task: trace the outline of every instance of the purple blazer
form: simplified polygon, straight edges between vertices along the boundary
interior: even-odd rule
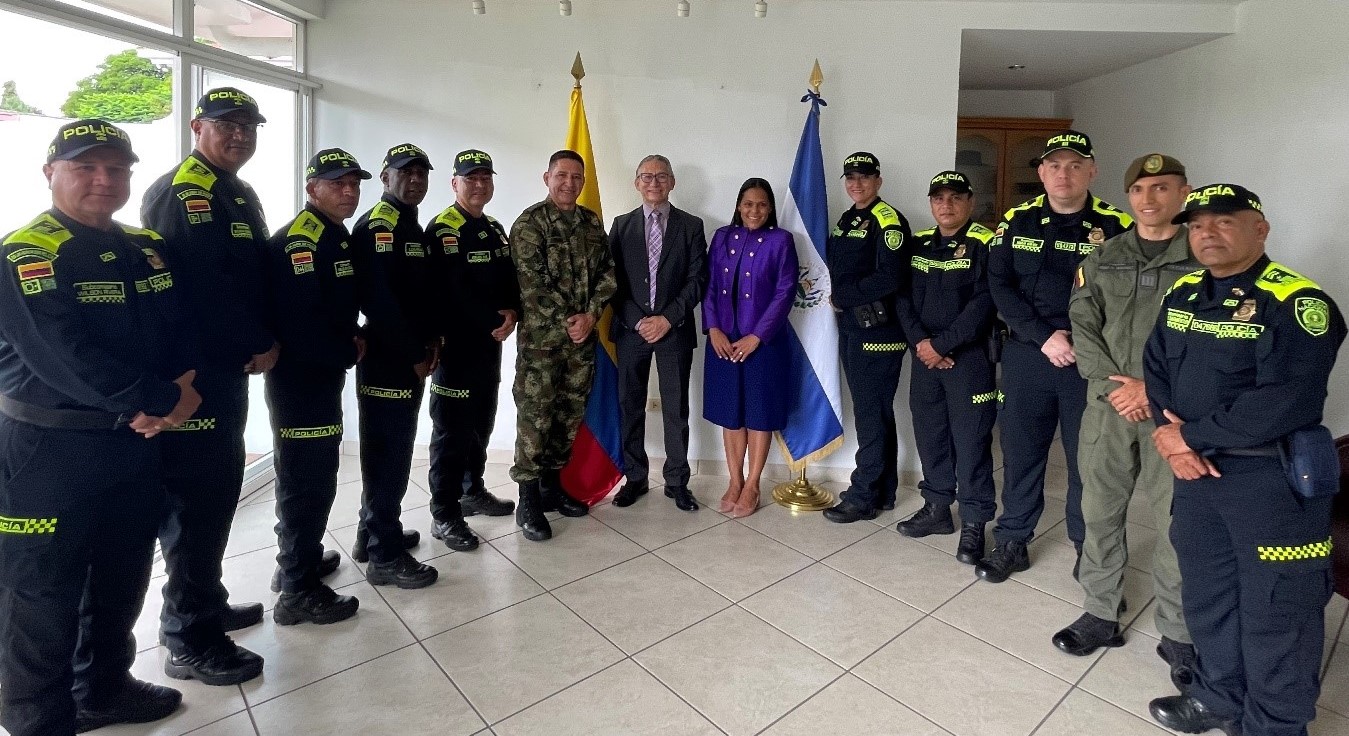
[[[716,230],[708,252],[709,281],[706,294],[702,303],[704,332],[717,327],[729,336],[754,334],[765,344],[779,335],[786,324],[796,293],[799,276],[798,262],[792,234],[779,228],[767,228],[753,231],[741,226],[726,226]]]

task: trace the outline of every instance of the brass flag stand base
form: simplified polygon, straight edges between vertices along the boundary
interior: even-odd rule
[[[822,487],[808,482],[804,467],[796,480],[780,484],[774,488],[773,495],[775,502],[794,511],[819,511],[832,506],[834,502],[833,495]]]

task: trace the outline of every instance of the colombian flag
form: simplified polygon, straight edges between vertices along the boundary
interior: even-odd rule
[[[577,433],[570,461],[562,470],[561,479],[569,494],[588,505],[594,505],[604,498],[622,478],[621,463],[620,422],[615,345],[609,338],[609,327],[613,311],[607,307],[595,329],[598,339],[596,346],[596,372],[584,419]],[[568,131],[565,147],[576,152],[585,160],[586,182],[577,202],[602,217],[597,175],[580,82],[583,73],[579,53],[572,71],[577,80],[571,94]]]

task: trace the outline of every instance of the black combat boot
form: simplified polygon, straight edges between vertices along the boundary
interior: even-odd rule
[[[360,563],[365,563],[369,561],[369,557],[367,548],[370,534],[363,523],[358,525],[356,537],[351,549],[351,556],[354,561]],[[420,535],[418,531],[405,529],[402,533],[402,545],[404,550],[412,549],[420,543]]]
[[[524,537],[531,541],[543,541],[552,538],[552,531],[549,523],[544,514],[539,481],[520,482],[520,499],[515,511],[517,525],[522,528]]]
[[[563,487],[560,478],[560,470],[545,471],[540,481],[540,487],[543,512],[556,511],[567,517],[580,517],[588,514],[588,506],[570,496]]]
[[[955,529],[951,510],[949,505],[938,505],[931,502],[925,502],[924,506],[907,519],[897,523],[896,530],[903,536],[914,538],[919,538],[931,535],[944,535],[954,533]]]
[[[491,493],[476,480],[473,485],[463,494],[459,502],[462,515],[468,517],[476,515],[493,516],[505,516],[511,514],[515,508],[515,502],[499,498]]]

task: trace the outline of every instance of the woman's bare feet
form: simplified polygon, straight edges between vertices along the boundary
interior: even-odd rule
[[[750,515],[757,511],[760,500],[760,491],[758,483],[746,483],[737,503],[731,513],[734,518],[742,518]]]
[[[719,505],[719,511],[723,513],[731,513],[735,507],[743,490],[743,482],[736,479],[732,479],[725,494],[723,496]]]

